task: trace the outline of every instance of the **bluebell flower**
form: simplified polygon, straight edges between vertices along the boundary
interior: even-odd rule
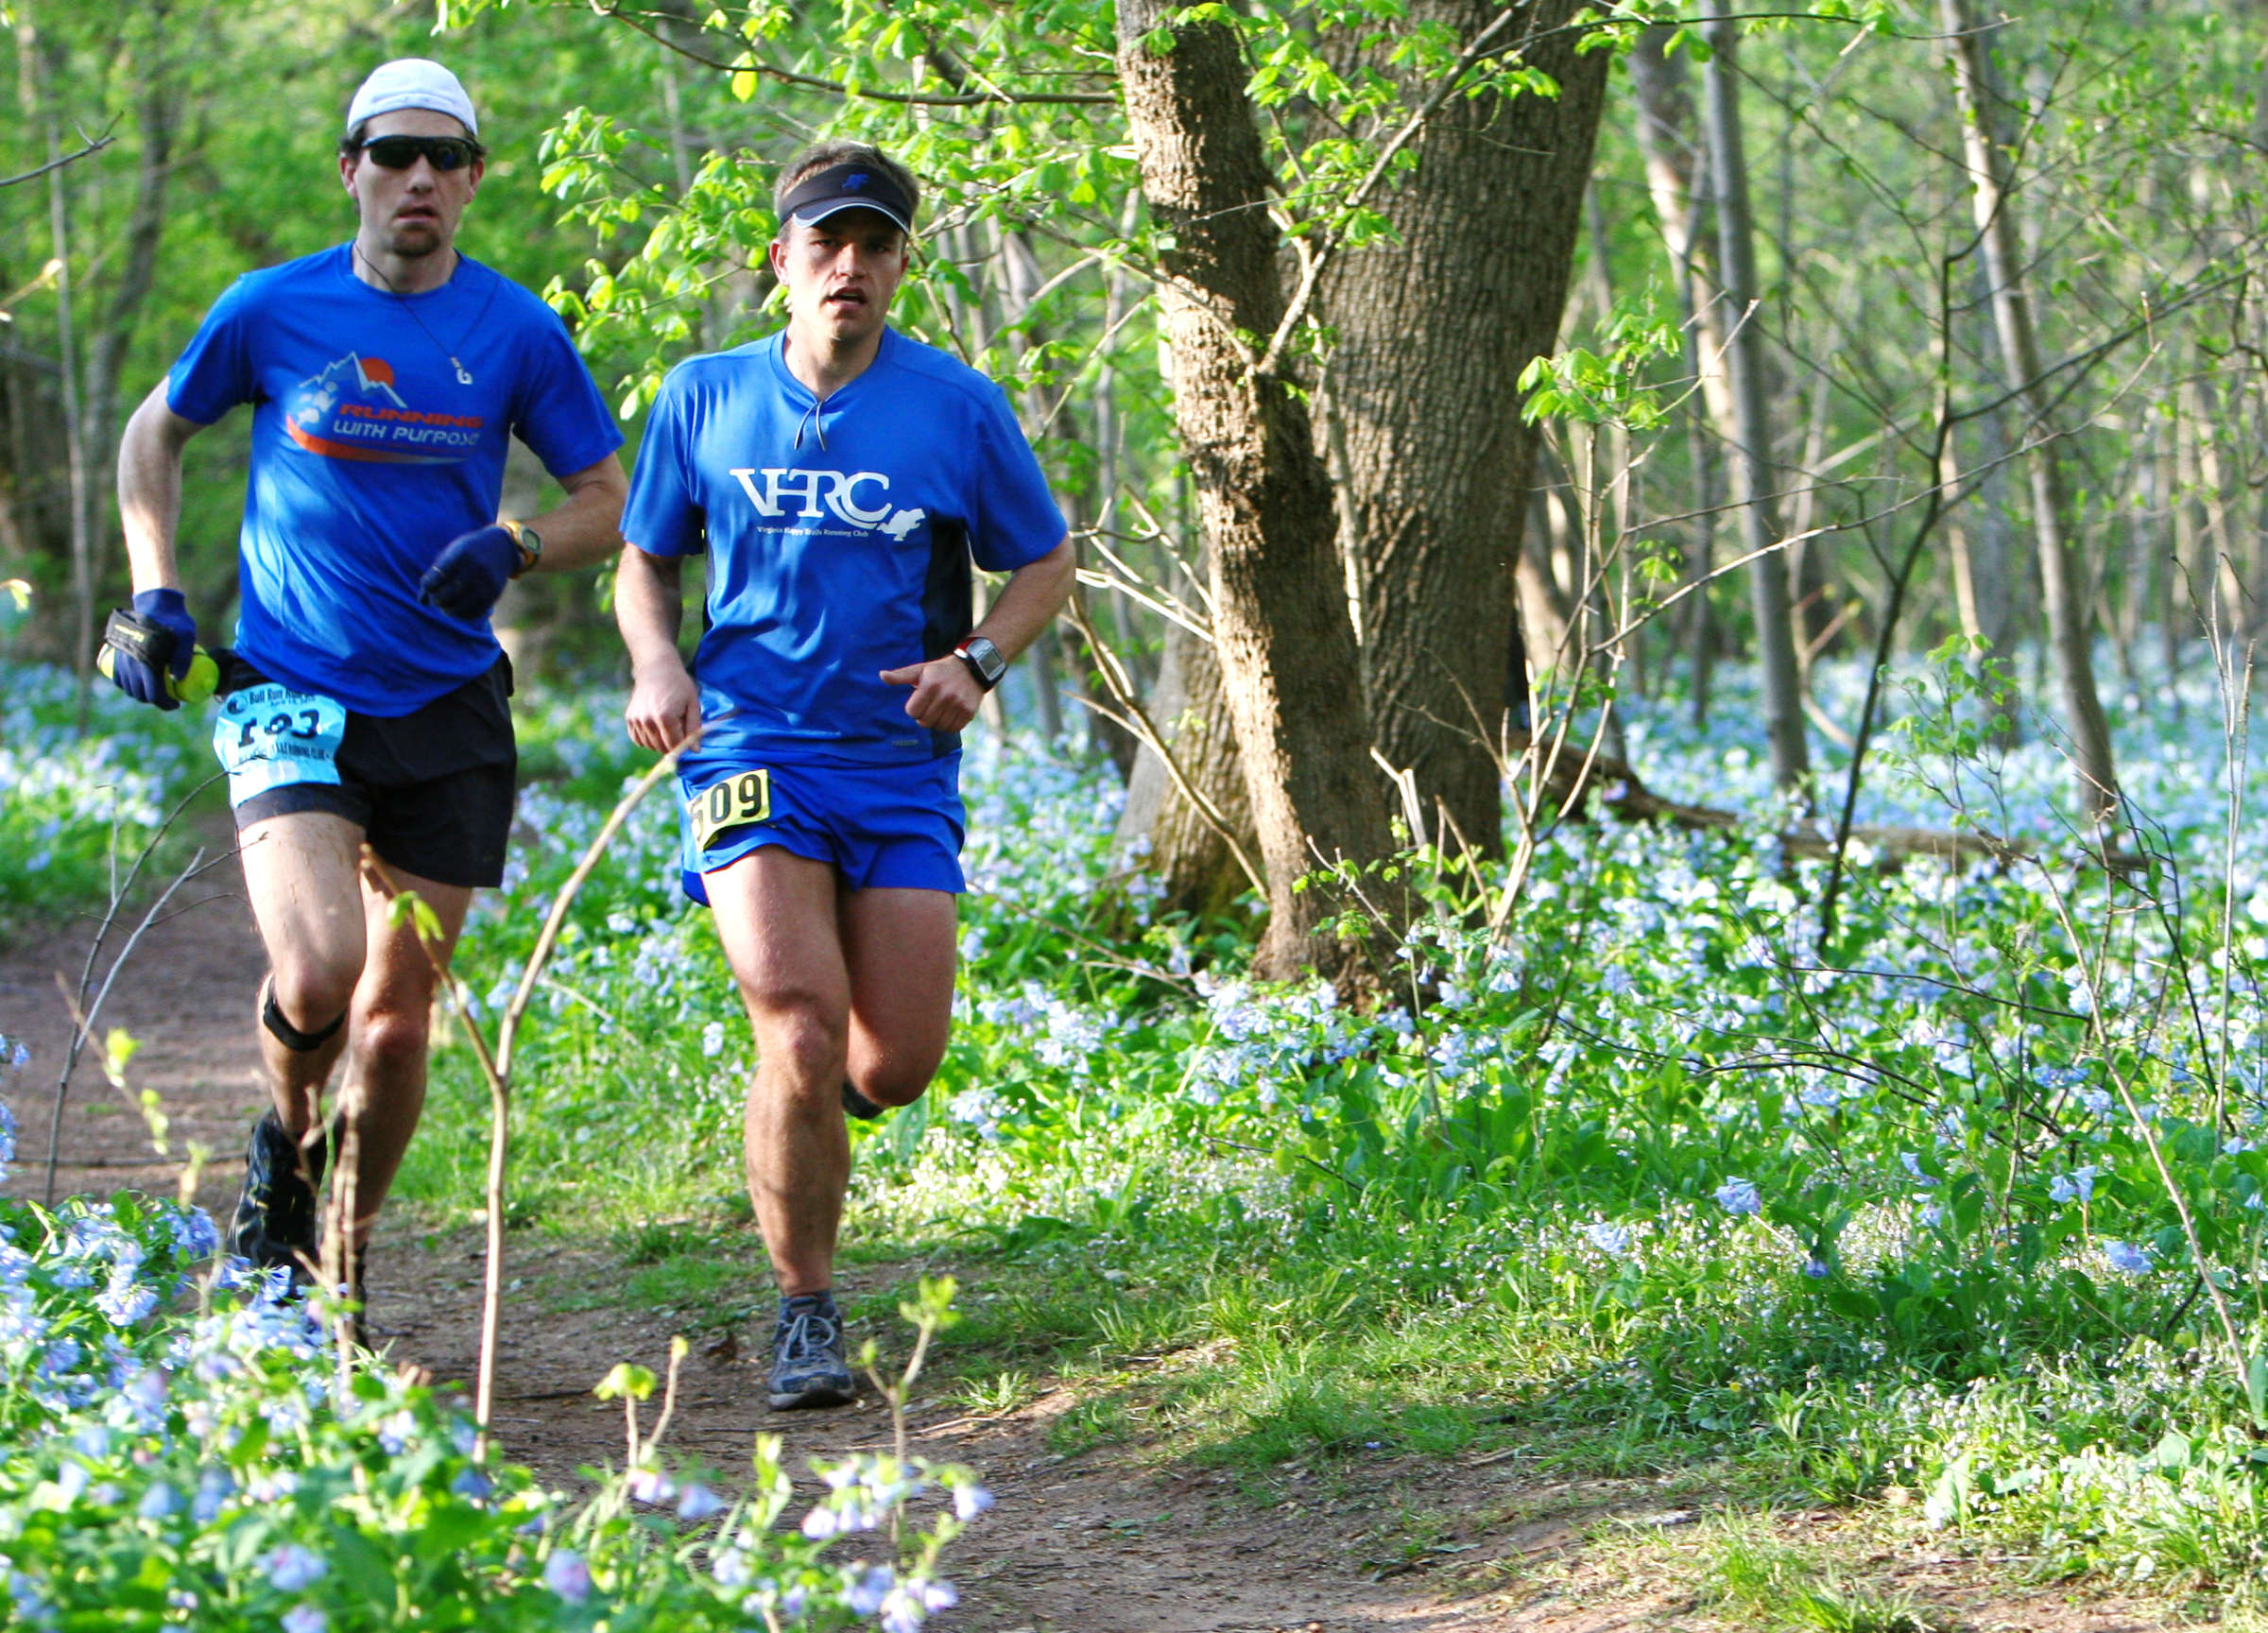
[[[260,1563],[272,1588],[283,1593],[299,1593],[329,1573],[327,1562],[313,1551],[298,1543],[286,1543],[272,1549],[261,1556]]]
[[[1807,1258],[1802,1266],[1803,1274],[1808,1278],[1816,1280],[1827,1279],[1831,1273],[1830,1265],[1821,1258],[1814,1255]]]
[[[84,1465],[75,1462],[67,1462],[58,1471],[54,1481],[60,1496],[60,1504],[65,1507],[75,1504],[87,1488],[93,1476]]]
[[[1714,1192],[1715,1200],[1728,1212],[1737,1216],[1752,1216],[1761,1211],[1761,1198],[1758,1188],[1752,1180],[1733,1177]]]
[[[157,1290],[123,1273],[114,1272],[105,1292],[94,1299],[97,1310],[113,1324],[120,1327],[132,1327],[146,1319],[157,1307],[159,1300]]]
[[[1585,1234],[1592,1246],[1600,1251],[1612,1256],[1621,1256],[1627,1251],[1631,1242],[1631,1232],[1627,1227],[1600,1220],[1585,1227]]]
[[[2139,1277],[2155,1269],[2154,1261],[2148,1247],[2105,1238],[2102,1244],[2104,1257],[2110,1268],[2122,1275]]]
[[[579,1606],[587,1600],[593,1589],[592,1573],[582,1555],[571,1549],[555,1550],[545,1563],[543,1577],[546,1586],[557,1595],[567,1603]]]
[[[214,1468],[202,1471],[197,1495],[192,1504],[191,1516],[196,1524],[201,1528],[210,1524],[235,1490],[234,1481],[225,1470]]]
[[[452,1483],[450,1489],[454,1494],[473,1502],[484,1501],[493,1489],[493,1482],[479,1470],[469,1468],[460,1471]]]
[[[2096,1164],[2086,1164],[2067,1176],[2056,1176],[2049,1182],[2051,1198],[2058,1203],[2068,1203],[2074,1200],[2084,1203],[2091,1202],[2095,1180],[2101,1171]]]
[[[327,1620],[325,1613],[314,1605],[302,1603],[286,1611],[281,1619],[283,1633],[326,1633]]]
[[[738,1588],[747,1586],[754,1580],[750,1556],[736,1545],[720,1551],[712,1559],[711,1569],[713,1576],[724,1588]]]
[[[153,1521],[165,1519],[177,1511],[180,1504],[180,1496],[173,1487],[163,1482],[151,1485],[146,1491],[137,1506],[137,1513],[140,1518]]]
[[[48,1626],[53,1624],[54,1609],[37,1580],[21,1572],[10,1572],[7,1585],[17,1620],[26,1626]]]
[[[884,1603],[897,1585],[896,1573],[889,1566],[868,1566],[843,1593],[844,1605],[860,1616],[872,1616],[879,1612]]]
[[[193,1206],[187,1210],[173,1212],[168,1222],[175,1248],[183,1259],[195,1263],[209,1259],[219,1247],[219,1233],[212,1216],[200,1206]]]
[[[947,1607],[959,1602],[957,1593],[950,1584],[935,1578],[911,1577],[899,1584],[885,1596],[877,1608],[884,1633],[916,1633],[932,1610]]]
[[[677,1509],[679,1520],[697,1523],[712,1517],[725,1508],[728,1504],[713,1492],[704,1486],[696,1482],[684,1487]]]
[[[971,1483],[956,1486],[953,1492],[955,1516],[959,1521],[968,1521],[993,1506],[995,1500],[991,1492],[980,1485]]]

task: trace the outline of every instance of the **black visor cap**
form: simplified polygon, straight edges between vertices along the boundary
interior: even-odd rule
[[[885,171],[875,166],[854,163],[834,165],[812,175],[797,184],[781,204],[782,226],[790,220],[813,223],[849,209],[871,209],[890,218],[904,233],[912,234],[912,202]]]

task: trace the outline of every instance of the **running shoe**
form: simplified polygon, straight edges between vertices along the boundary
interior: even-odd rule
[[[769,1404],[774,1411],[845,1405],[853,1400],[854,1383],[847,1362],[841,1319],[831,1292],[782,1298],[775,1331],[768,1376]]]
[[[302,1147],[271,1109],[255,1125],[248,1153],[244,1184],[228,1231],[227,1250],[259,1267],[286,1266],[296,1285],[308,1279],[307,1265],[318,1260],[319,1206],[316,1191],[326,1162],[327,1139]]]

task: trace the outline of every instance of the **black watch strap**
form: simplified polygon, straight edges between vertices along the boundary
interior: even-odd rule
[[[1007,662],[994,644],[983,636],[971,636],[954,648],[954,655],[962,661],[983,690],[988,692],[996,686],[1005,674]]]

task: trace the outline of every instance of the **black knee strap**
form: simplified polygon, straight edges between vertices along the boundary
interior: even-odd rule
[[[302,1032],[292,1025],[282,1013],[275,1000],[271,984],[264,991],[262,1021],[266,1029],[288,1049],[300,1053],[310,1053],[318,1049],[337,1034],[347,1018],[344,1010],[328,1024],[313,1032]]]

